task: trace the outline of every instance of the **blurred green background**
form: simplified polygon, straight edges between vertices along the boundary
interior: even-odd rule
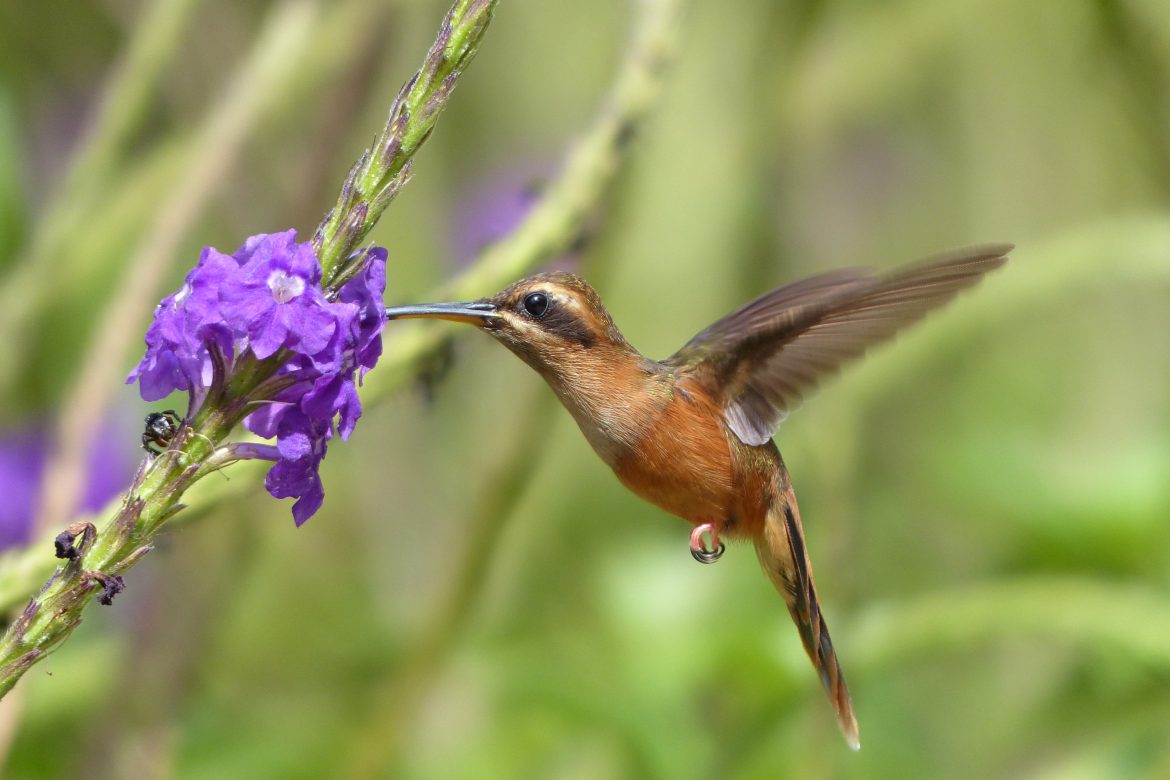
[[[863,751],[848,752],[784,609],[746,546],[734,546],[717,566],[696,566],[686,549],[686,525],[624,492],[535,374],[488,339],[450,324],[451,349],[411,390],[368,408],[352,441],[329,450],[325,508],[301,530],[258,481],[164,540],[134,571],[113,608],[92,607],[77,635],[20,683],[21,707],[4,701],[5,777],[808,778],[1170,778],[1170,18],[1163,0],[902,0],[897,2],[736,0],[687,5],[673,69],[573,264],[596,284],[625,334],[649,356],[664,357],[709,322],[760,292],[810,273],[846,265],[889,266],[961,244],[1006,239],[1019,245],[1009,266],[951,308],[849,370],[791,417],[777,437],[797,487],[826,614],[858,708]],[[264,29],[291,12],[309,31],[248,106],[255,114],[182,228],[151,301],[174,289],[204,244],[231,251],[246,235],[296,226],[305,237],[332,203],[344,172],[380,126],[392,96],[417,66],[447,5],[440,0],[310,3],[81,0],[0,4],[0,261],[6,306],[24,307],[6,341],[0,427],[11,431],[57,415],[107,305],[126,284],[125,264],[223,139],[192,146]],[[373,239],[390,248],[388,302],[417,302],[469,260],[483,209],[530,200],[601,104],[626,46],[638,3],[503,0],[482,49]],[[154,73],[119,136],[80,174],[69,172],[106,87],[129,67]],[[149,408],[124,387],[109,414],[130,458]],[[117,362],[119,377],[138,360],[150,305],[137,312]],[[135,34],[154,13],[158,51],[127,59]]]

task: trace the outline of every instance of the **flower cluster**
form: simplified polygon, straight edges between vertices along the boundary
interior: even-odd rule
[[[258,360],[281,359],[275,396],[247,398],[259,408],[244,420],[245,427],[264,438],[276,437],[275,464],[266,477],[266,487],[275,498],[296,497],[292,512],[298,526],[316,512],[324,498],[318,469],[335,428],[342,439],[348,438],[362,412],[355,384],[375,365],[381,353],[381,332],[384,326],[385,249],[366,249],[363,269],[331,295],[321,288],[321,268],[310,244],[295,242],[295,231],[252,236],[231,256],[207,247],[179,291],[161,301],[146,335],[147,352],[126,381],[139,383],[144,400],[157,400],[176,390],[191,392],[193,409],[201,404],[215,383],[230,384],[233,370],[248,353]]]

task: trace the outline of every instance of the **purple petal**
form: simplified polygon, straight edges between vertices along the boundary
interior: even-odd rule
[[[289,433],[281,433],[278,439],[277,447],[283,461],[298,461],[310,458],[313,454],[314,449],[312,440],[306,432],[297,431]]]
[[[190,388],[189,381],[177,356],[171,350],[163,349],[147,355],[128,377],[128,383],[137,380],[140,386],[141,397],[147,401],[156,401],[166,397],[177,390],[186,390]]]
[[[305,414],[314,419],[329,421],[338,410],[340,406],[339,398],[346,380],[339,374],[329,374],[318,379],[311,390],[305,394],[301,401],[300,407]]]
[[[272,307],[261,317],[253,322],[249,331],[251,349],[258,359],[264,359],[270,356],[284,346],[289,334],[288,330],[278,313],[278,307]]]
[[[245,428],[263,438],[270,439],[277,435],[278,427],[287,411],[292,408],[292,404],[286,403],[273,402],[264,405],[244,419]]]
[[[250,331],[256,321],[270,312],[276,304],[266,286],[243,282],[239,284],[222,287],[219,292],[219,303],[222,319],[235,330],[242,333]]]
[[[362,414],[362,405],[353,381],[344,381],[342,388],[339,409],[339,421],[338,432],[342,440],[348,440]]]
[[[290,304],[283,307],[288,329],[297,336],[297,351],[307,355],[312,355],[321,351],[328,346],[338,326],[337,315],[329,310],[322,299],[321,303]]]
[[[322,481],[317,476],[310,488],[304,491],[300,499],[293,504],[292,512],[296,526],[300,527],[314,514],[319,510],[323,503],[324,494]]]

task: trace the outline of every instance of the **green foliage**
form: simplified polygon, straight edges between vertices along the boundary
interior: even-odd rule
[[[789,419],[777,439],[794,476],[825,607],[859,712],[863,751],[846,750],[781,604],[745,547],[732,547],[718,566],[696,567],[686,549],[686,526],[624,492],[533,373],[486,339],[452,329],[396,328],[387,341],[401,368],[367,388],[380,400],[409,379],[447,333],[456,337],[448,372],[433,372],[427,390],[372,404],[354,440],[329,452],[326,508],[299,531],[246,470],[211,490],[210,506],[127,575],[127,589],[111,609],[92,609],[72,641],[25,678],[6,777],[97,777],[907,777],[1150,778],[1170,775],[1170,131],[1170,19],[1161,0],[1014,3],[965,0],[791,3],[690,3],[660,103],[628,147],[628,161],[578,256],[628,338],[651,356],[664,357],[710,321],[763,290],[808,273],[853,264],[886,266],[968,242],[1009,239],[1019,245],[1007,268],[951,308],[844,374]],[[173,48],[137,60],[154,84],[146,107],[134,102],[84,183],[68,179],[62,137],[78,143],[77,95],[96,96],[134,28],[129,6],[76,2],[84,27],[50,23],[38,4],[16,3],[0,12],[7,28],[51,33],[0,37],[0,270],[22,332],[46,334],[0,355],[6,423],[49,415],[84,353],[114,273],[148,229],[193,149],[192,134],[262,25],[267,3],[170,3]],[[451,245],[465,192],[499,171],[552,161],[607,108],[636,3],[504,2],[400,196],[368,238],[391,248],[390,301],[417,301],[455,276]],[[295,221],[306,236],[334,200],[341,175],[370,140],[448,5],[444,0],[352,1],[323,5],[310,50],[266,106],[242,153],[167,261],[172,282],[192,263],[191,251]],[[499,280],[479,267],[458,281],[460,295],[490,294]],[[27,258],[36,258],[47,293],[10,287]],[[561,233],[530,225],[541,253],[562,252]],[[594,187],[563,190],[566,209],[587,209]],[[13,590],[17,564],[1,559],[0,595]],[[146,413],[128,392],[117,401],[129,419]]]

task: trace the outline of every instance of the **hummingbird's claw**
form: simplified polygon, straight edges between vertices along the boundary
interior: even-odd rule
[[[725,551],[725,545],[721,542],[712,550],[692,547],[690,551],[694,559],[703,564],[710,564],[714,563],[720,559]]]
[[[725,545],[718,539],[718,529],[716,525],[711,523],[705,523],[694,527],[690,537],[690,552],[695,560],[703,564],[712,564],[719,560],[725,552]],[[712,546],[708,548],[704,542],[703,534],[709,534]]]

